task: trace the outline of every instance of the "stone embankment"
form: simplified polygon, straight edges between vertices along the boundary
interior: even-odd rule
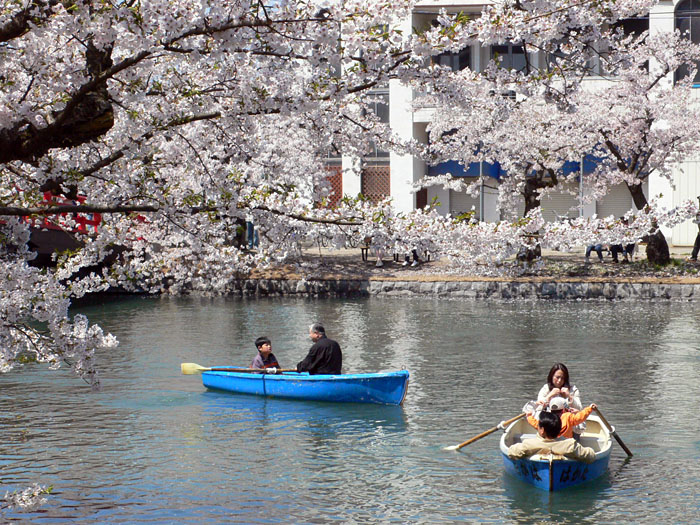
[[[245,296],[304,296],[325,297],[398,296],[431,296],[435,297],[498,300],[524,299],[529,300],[606,300],[610,301],[639,300],[693,301],[700,300],[700,283],[617,282],[515,281],[487,280],[459,280],[455,281],[427,280],[325,279],[271,279],[251,279],[236,281],[233,292]]]
[[[376,267],[374,260],[363,260],[358,249],[322,254],[309,251],[299,260],[285,267],[265,270],[231,283],[231,293],[244,296],[371,297],[414,296],[484,300],[529,300],[656,301],[700,301],[700,265],[686,261],[684,252],[674,254],[674,264],[661,269],[649,267],[642,257],[630,264],[613,264],[609,262],[588,264],[584,260],[582,254],[548,254],[543,259],[544,263],[527,275],[509,278],[454,275],[445,261],[425,262],[416,267],[406,266],[395,260],[384,261],[382,267]]]

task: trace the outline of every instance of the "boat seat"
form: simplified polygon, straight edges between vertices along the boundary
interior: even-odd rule
[[[527,439],[537,438],[537,434],[522,434],[518,436],[515,436],[513,443],[513,444],[520,443],[524,440]]]
[[[592,447],[596,452],[602,450],[607,442],[607,438],[598,433],[583,432],[581,436],[580,442],[582,446]]]

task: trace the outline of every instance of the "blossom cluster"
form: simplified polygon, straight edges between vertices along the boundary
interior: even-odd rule
[[[9,491],[5,493],[4,502],[0,509],[5,508],[12,510],[31,511],[45,504],[48,499],[43,495],[51,493],[51,488],[34,483],[34,484],[20,491],[20,490],[10,493]]]

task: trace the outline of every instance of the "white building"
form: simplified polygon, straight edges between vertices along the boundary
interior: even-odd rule
[[[372,156],[360,160],[346,156],[335,160],[336,172],[334,187],[336,194],[356,195],[360,193],[374,200],[390,195],[397,209],[406,212],[422,207],[436,198],[440,205],[441,213],[453,215],[474,209],[478,219],[497,222],[501,218],[496,207],[497,179],[488,178],[479,195],[474,197],[458,192],[432,187],[417,193],[411,191],[412,184],[426,175],[449,172],[455,174],[455,166],[428,166],[422,161],[411,156],[375,151]],[[634,207],[630,193],[625,186],[615,187],[600,201],[580,206],[576,194],[586,191],[584,177],[580,187],[544,198],[542,202],[543,215],[549,220],[563,216],[621,216]],[[393,80],[386,90],[377,92],[387,101],[387,106],[377,104],[377,112],[403,138],[428,142],[426,128],[432,117],[430,108],[412,112],[413,90]],[[689,31],[693,40],[700,41],[700,0],[683,0],[679,1],[660,1],[645,18],[629,21],[625,24],[629,30],[672,31],[677,27]],[[662,195],[662,204],[668,208],[700,195],[700,159],[689,159],[674,170],[673,186],[667,179],[652,175],[645,185],[645,193],[649,199]],[[456,69],[468,67],[478,71],[496,52],[515,69],[524,61],[523,49],[516,45],[482,46],[476,45],[457,54],[439,56],[440,62]],[[437,0],[425,0],[418,3],[410,19],[404,20],[400,28],[405,32],[411,32],[413,28],[427,28],[442,7],[453,12],[471,12],[477,17],[484,5],[483,1],[463,0],[456,2]],[[688,221],[664,232],[670,244],[684,246],[693,245],[698,226]],[[472,165],[466,175],[478,175],[480,170],[488,170],[489,166]],[[700,89],[700,73],[696,79]]]

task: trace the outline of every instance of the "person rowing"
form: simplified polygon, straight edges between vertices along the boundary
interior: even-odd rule
[[[551,412],[542,412],[537,423],[538,435],[534,438],[525,439],[520,443],[511,445],[507,450],[507,455],[514,460],[528,457],[534,454],[555,454],[586,463],[593,463],[597,457],[593,448],[583,446],[574,439],[561,437],[561,419],[555,414]]]
[[[309,327],[309,336],[314,343],[305,358],[297,364],[297,372],[307,372],[311,375],[322,374],[341,374],[342,360],[342,352],[339,344],[326,336],[324,327],[321,324],[315,323]]]
[[[580,441],[580,434],[575,432],[575,427],[584,423],[593,411],[598,407],[595,403],[579,411],[573,412],[568,411],[568,405],[566,399],[562,397],[555,397],[549,401],[548,409],[549,413],[555,414],[561,421],[560,434],[556,437],[561,437],[570,438],[574,437]],[[546,411],[542,411],[537,414],[532,411],[532,403],[529,403],[524,407],[524,411],[527,415],[527,420],[533,427],[538,428],[540,414],[548,413]]]

